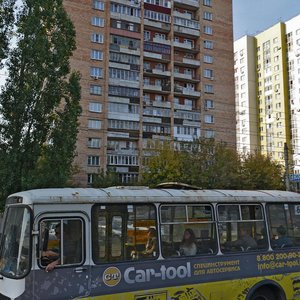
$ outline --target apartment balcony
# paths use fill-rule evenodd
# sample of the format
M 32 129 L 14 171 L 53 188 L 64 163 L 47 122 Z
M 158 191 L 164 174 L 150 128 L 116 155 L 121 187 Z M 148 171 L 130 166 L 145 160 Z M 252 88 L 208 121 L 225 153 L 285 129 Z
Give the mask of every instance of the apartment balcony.
M 109 48 L 113 51 L 123 53 L 134 55 L 140 56 L 140 49 L 136 47 L 134 47 L 122 45 L 113 44 L 111 43 Z
M 180 86 L 175 86 L 174 91 L 175 94 L 178 94 L 191 97 L 200 97 L 201 93 L 197 91 L 187 88 Z
M 122 97 L 112 96 L 108 96 L 108 101 L 111 102 L 123 103 L 128 104 L 130 103 L 130 98 L 128 97 L 129 98 Z
M 140 56 L 140 49 L 132 47 L 125 47 L 121 46 L 120 48 L 120 52 L 122 53 L 134 55 Z
M 183 8 L 189 8 L 194 10 L 198 9 L 200 5 L 199 2 L 200 1 L 192 0 L 174 0 L 174 4 L 177 6 L 179 6 Z
M 169 62 L 171 56 L 167 54 L 161 54 L 152 52 L 144 51 L 144 57 L 154 61 L 162 61 Z
M 139 23 L 140 25 L 141 21 L 141 18 L 139 17 L 137 17 L 129 15 L 128 15 L 114 12 L 110 12 L 111 19 L 112 18 L 118 20 L 122 20 L 127 21 L 133 23 Z
M 174 10 L 173 12 L 173 16 L 175 17 L 179 17 L 180 18 L 192 20 L 192 19 L 191 15 L 179 12 L 179 11 Z
M 119 3 L 127 6 L 131 6 L 137 8 L 141 7 L 140 6 L 140 1 L 136 1 L 132 0 L 131 1 L 125 0 L 114 0 L 115 3 Z
M 139 88 L 140 83 L 139 82 L 139 81 L 124 80 L 116 78 L 110 78 L 109 80 L 109 84 L 119 86 L 117 85 L 128 87 L 135 88 Z
M 199 77 L 195 76 L 196 75 L 181 73 L 175 72 L 174 75 L 175 78 L 178 79 L 182 79 L 187 80 L 194 81 L 196 82 L 200 80 Z
M 167 108 L 171 108 L 171 103 L 167 101 L 155 101 L 151 102 L 152 106 L 156 107 Z
M 171 25 L 168 23 L 158 22 L 147 19 L 144 19 L 144 26 L 147 27 L 155 28 L 161 30 L 159 31 L 169 32 L 171 29 Z
M 143 123 L 149 123 L 158 124 L 162 124 L 162 119 L 157 117 L 147 117 L 143 116 Z
M 144 51 L 144 56 L 145 58 L 149 58 L 157 60 L 162 60 L 162 56 L 164 55 L 156 53 L 155 53 Z
M 154 68 L 156 69 L 144 69 L 144 73 L 147 73 L 145 74 L 152 76 L 150 75 L 155 75 L 155 77 L 169 77 L 171 76 L 171 72 L 166 70 L 158 69 Z
M 171 46 L 171 41 L 169 40 L 163 39 L 158 37 L 154 37 L 153 40 L 153 42 L 157 43 Z
M 175 109 L 187 111 L 191 111 L 194 109 L 190 106 L 181 104 L 176 104 L 175 102 L 174 106 L 174 110 Z M 174 117 L 178 118 L 182 118 L 178 116 L 177 117 L 175 113 Z
M 118 132 L 108 131 L 107 133 L 107 137 L 116 138 L 120 138 L 129 139 L 130 137 L 129 133 L 127 132 Z
M 182 65 L 195 67 L 199 67 L 200 65 L 200 60 L 185 58 L 181 56 L 175 55 L 174 59 L 175 61 L 175 63 Z
M 196 52 L 200 50 L 199 48 L 193 46 L 192 44 L 188 43 L 184 43 L 176 41 L 174 41 L 173 45 L 175 46 L 173 47 L 181 48 L 179 49 L 194 51 Z
M 185 27 L 177 25 L 174 25 L 174 31 L 177 33 L 182 34 L 186 36 L 187 35 L 197 37 L 201 36 L 200 35 L 200 30 L 195 29 L 193 28 Z
M 125 148 L 122 148 L 118 149 L 107 149 L 107 154 L 125 155 L 138 155 L 138 150 L 135 148 L 129 148 L 131 149 Z
M 109 112 L 108 115 L 108 119 L 120 120 L 129 121 L 133 121 L 138 122 L 139 120 L 139 114 L 131 113 L 125 113 L 113 112 Z M 115 130 L 114 128 L 113 130 Z
M 200 64 L 200 61 L 195 59 L 193 59 L 183 58 L 182 62 L 185 64 L 193 66 L 198 66 L 199 68 Z
M 154 85 L 148 84 L 144 84 L 143 89 L 151 92 L 155 92 L 164 93 L 168 94 L 171 90 L 170 88 L 170 84 L 161 83 L 163 84 L 159 85 Z
M 110 60 L 109 65 L 109 67 L 112 68 L 123 69 L 127 70 L 131 70 L 131 65 L 130 65 L 127 63 L 121 63 L 111 62 Z
M 154 85 L 148 84 L 144 84 L 143 89 L 148 91 L 155 92 L 162 92 L 162 86 L 160 85 Z
M 170 77 L 171 76 L 171 72 L 169 71 L 158 69 L 152 69 L 152 73 L 155 75 L 162 76 Z

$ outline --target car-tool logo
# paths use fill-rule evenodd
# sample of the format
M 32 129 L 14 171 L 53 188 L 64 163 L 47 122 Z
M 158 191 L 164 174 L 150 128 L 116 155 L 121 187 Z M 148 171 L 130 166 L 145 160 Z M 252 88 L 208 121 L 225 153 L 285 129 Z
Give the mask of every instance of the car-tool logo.
M 107 286 L 112 287 L 116 285 L 120 282 L 121 278 L 121 274 L 120 270 L 116 267 L 110 267 L 106 269 L 103 274 L 103 281 Z

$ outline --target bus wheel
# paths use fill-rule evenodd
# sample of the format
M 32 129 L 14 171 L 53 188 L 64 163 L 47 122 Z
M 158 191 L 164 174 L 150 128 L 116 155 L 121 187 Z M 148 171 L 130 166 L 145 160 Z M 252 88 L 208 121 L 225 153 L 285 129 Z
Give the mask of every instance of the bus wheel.
M 251 298 L 251 300 L 276 300 L 278 299 L 274 293 L 275 292 L 271 289 L 267 287 L 264 287 L 260 288 L 256 291 L 255 292 Z

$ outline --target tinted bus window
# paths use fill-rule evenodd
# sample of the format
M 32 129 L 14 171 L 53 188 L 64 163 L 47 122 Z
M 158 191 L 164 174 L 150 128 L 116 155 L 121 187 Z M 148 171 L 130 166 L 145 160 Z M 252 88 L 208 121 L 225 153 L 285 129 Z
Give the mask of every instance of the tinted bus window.
M 79 265 L 83 263 L 83 227 L 83 221 L 80 219 L 44 219 L 39 223 L 40 231 L 39 247 L 40 255 L 40 264 L 43 268 L 50 264 L 54 267 L 68 265 Z
M 215 223 L 213 217 L 211 205 L 163 205 L 160 207 L 161 223 L 162 253 L 164 257 L 179 256 L 177 255 L 190 256 L 215 253 L 217 248 L 215 236 L 216 232 Z
M 115 261 L 139 260 L 148 259 L 155 259 L 158 254 L 157 231 L 157 226 L 155 208 L 153 205 L 121 205 L 95 205 L 92 210 L 92 243 L 93 259 L 95 263 L 101 263 Z
M 265 223 L 261 206 L 253 204 L 229 204 L 227 205 L 218 205 L 219 231 L 221 248 L 223 252 L 242 251 L 247 251 L 259 249 L 268 249 L 268 241 Z
M 287 204 L 277 203 L 275 204 L 269 204 L 267 207 L 269 218 L 269 227 L 270 231 L 271 243 L 272 248 L 284 248 L 296 246 L 300 246 L 300 204 Z

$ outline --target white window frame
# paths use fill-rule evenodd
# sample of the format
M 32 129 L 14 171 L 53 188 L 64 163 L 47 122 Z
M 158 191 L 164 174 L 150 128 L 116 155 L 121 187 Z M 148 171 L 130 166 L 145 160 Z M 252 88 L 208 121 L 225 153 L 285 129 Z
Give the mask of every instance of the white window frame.
M 93 129 L 97 130 L 101 129 L 101 122 L 100 120 L 90 119 L 88 121 L 88 127 L 89 129 Z
M 94 9 L 104 11 L 105 7 L 105 6 L 104 2 L 96 0 L 93 0 L 93 7 Z
M 91 25 L 98 27 L 104 27 L 105 24 L 105 20 L 102 18 L 97 16 L 93 16 L 91 19 Z
M 91 49 L 90 56 L 91 59 L 93 60 L 102 61 L 103 59 L 103 51 L 94 49 Z
M 89 102 L 89 111 L 92 112 L 101 113 L 102 111 L 102 104 L 98 102 Z

